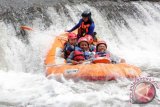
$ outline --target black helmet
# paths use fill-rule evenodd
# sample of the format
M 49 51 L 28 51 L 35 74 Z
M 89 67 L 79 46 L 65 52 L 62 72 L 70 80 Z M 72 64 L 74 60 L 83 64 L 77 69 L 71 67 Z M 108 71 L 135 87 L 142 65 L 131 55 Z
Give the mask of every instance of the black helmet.
M 91 12 L 88 10 L 87 10 L 83 12 L 81 16 L 84 17 L 90 17 L 91 16 Z

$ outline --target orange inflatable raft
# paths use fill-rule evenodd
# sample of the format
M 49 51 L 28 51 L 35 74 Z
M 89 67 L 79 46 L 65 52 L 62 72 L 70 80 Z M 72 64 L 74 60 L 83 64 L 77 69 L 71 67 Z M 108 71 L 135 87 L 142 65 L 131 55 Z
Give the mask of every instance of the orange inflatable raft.
M 137 77 L 141 74 L 141 70 L 137 67 L 127 64 L 123 63 L 117 64 L 113 64 L 101 63 L 101 60 L 100 63 L 88 63 L 75 65 L 69 64 L 66 63 L 64 59 L 60 56 L 63 45 L 67 40 L 67 33 L 63 34 L 60 34 L 62 35 L 55 37 L 54 43 L 53 43 L 52 47 L 48 53 L 48 54 L 46 57 L 45 63 L 46 67 L 46 76 L 48 76 L 52 74 L 55 75 L 63 75 L 65 78 L 70 79 L 70 78 L 74 79 L 91 80 L 95 81 L 102 80 L 114 80 L 114 79 L 123 77 L 128 78 L 133 78 Z

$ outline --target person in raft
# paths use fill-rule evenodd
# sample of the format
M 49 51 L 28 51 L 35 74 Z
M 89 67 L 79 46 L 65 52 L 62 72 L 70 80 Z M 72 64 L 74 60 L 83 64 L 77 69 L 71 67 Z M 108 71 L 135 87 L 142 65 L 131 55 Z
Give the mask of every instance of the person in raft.
M 94 32 L 95 25 L 94 22 L 91 17 L 91 12 L 88 10 L 84 11 L 81 15 L 82 17 L 79 21 L 71 30 L 67 30 L 67 32 L 71 32 L 77 29 L 78 27 L 78 32 L 77 36 L 78 34 L 78 39 L 81 37 L 83 37 L 87 34 L 91 35 L 93 37 L 94 41 L 97 41 L 97 39 L 95 35 L 96 35 L 96 32 Z
M 68 36 L 68 40 L 65 44 L 64 42 L 64 46 L 61 56 L 62 57 L 66 59 L 67 59 L 71 52 L 75 50 L 75 46 L 77 46 L 77 35 L 74 33 L 69 33 Z
M 96 50 L 95 59 L 99 57 L 104 57 L 110 60 L 110 62 L 115 64 L 120 63 L 125 63 L 125 60 L 122 58 L 120 58 L 110 53 L 107 49 L 107 45 L 105 41 L 98 41 L 96 46 Z
M 72 51 L 70 55 L 69 55 L 67 59 L 67 63 L 77 64 L 81 64 L 82 63 L 86 60 L 92 60 L 94 57 L 94 53 L 91 52 L 89 43 L 87 39 L 88 38 L 82 37 L 78 40 L 78 45 L 79 46 L 75 47 L 75 51 Z
M 94 42 L 93 37 L 92 36 L 87 34 L 86 36 L 85 34 L 85 38 L 87 38 L 87 40 L 90 46 L 90 51 L 92 52 L 96 52 L 96 47 L 93 42 Z

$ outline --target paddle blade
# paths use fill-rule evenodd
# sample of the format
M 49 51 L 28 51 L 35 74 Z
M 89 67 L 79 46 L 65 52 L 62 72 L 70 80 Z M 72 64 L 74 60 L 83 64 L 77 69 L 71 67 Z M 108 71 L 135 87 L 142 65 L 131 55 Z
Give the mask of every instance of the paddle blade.
M 30 27 L 26 26 L 23 26 L 19 27 L 23 30 L 33 31 L 34 30 Z

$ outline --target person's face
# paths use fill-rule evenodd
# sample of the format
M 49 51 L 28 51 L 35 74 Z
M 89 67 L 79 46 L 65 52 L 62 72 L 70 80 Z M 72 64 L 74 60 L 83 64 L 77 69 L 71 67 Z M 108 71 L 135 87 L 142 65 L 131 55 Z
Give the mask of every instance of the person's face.
M 81 42 L 80 45 L 80 49 L 81 47 L 84 51 L 88 51 L 89 47 L 87 42 Z
M 82 17 L 83 21 L 86 22 L 90 19 L 87 17 Z
M 101 44 L 99 45 L 97 50 L 99 51 L 97 52 L 104 52 L 108 49 L 107 48 L 105 44 Z
M 72 45 L 75 45 L 77 41 L 76 37 L 75 39 L 69 39 L 69 43 Z

